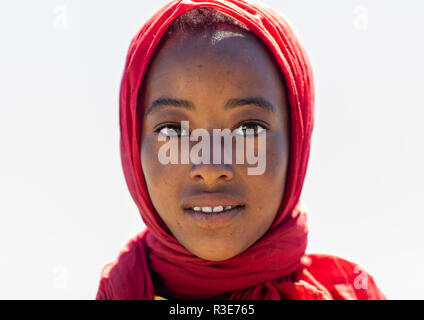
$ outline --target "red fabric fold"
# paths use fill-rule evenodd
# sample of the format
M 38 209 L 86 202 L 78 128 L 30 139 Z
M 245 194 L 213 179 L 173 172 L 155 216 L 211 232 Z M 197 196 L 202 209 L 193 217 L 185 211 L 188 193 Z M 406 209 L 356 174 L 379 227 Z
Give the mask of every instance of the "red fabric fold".
M 384 298 L 369 275 L 366 289 L 355 284 L 355 264 L 336 257 L 320 255 L 305 255 L 307 236 L 306 214 L 299 199 L 307 167 L 313 123 L 314 90 L 311 67 L 303 48 L 285 19 L 270 8 L 237 0 L 212 0 L 208 1 L 188 0 L 177 0 L 169 3 L 150 18 L 132 40 L 129 48 L 121 84 L 120 101 L 121 156 L 124 173 L 131 195 L 139 209 L 147 228 L 128 242 L 114 262 L 105 265 L 96 299 L 152 299 L 155 293 L 178 299 L 206 299 L 226 295 L 230 299 L 327 299 Z M 228 260 L 216 262 L 201 259 L 184 248 L 173 236 L 156 211 L 149 197 L 141 166 L 140 153 L 140 142 L 141 124 L 137 115 L 137 96 L 148 65 L 162 36 L 172 21 L 185 12 L 199 6 L 211 7 L 244 24 L 265 43 L 280 68 L 286 83 L 290 108 L 291 136 L 289 167 L 286 189 L 277 216 L 267 233 L 244 252 Z

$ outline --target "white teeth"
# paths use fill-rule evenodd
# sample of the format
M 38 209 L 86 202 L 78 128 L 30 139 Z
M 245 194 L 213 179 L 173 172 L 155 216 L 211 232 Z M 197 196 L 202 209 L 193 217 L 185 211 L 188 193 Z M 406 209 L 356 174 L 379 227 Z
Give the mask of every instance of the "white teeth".
M 229 210 L 233 208 L 233 206 L 223 206 L 219 205 L 221 206 L 213 206 L 215 207 L 207 206 L 204 207 L 196 206 L 191 209 L 195 211 L 210 212 L 221 212 L 225 210 Z
M 223 211 L 223 206 L 217 206 L 213 208 L 213 212 L 219 212 Z

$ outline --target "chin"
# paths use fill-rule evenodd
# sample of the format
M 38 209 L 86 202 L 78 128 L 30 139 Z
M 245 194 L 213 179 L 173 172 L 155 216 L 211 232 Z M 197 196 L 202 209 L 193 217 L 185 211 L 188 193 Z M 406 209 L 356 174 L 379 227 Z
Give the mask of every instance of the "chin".
M 197 257 L 201 258 L 205 260 L 212 261 L 220 262 L 218 261 L 224 261 L 229 259 L 235 256 L 236 255 L 228 255 L 224 256 L 220 255 L 221 256 L 211 255 L 202 255 Z
M 212 261 L 223 261 L 232 258 L 237 255 L 241 251 L 233 249 L 231 250 L 227 247 L 229 246 L 223 247 L 225 246 L 215 246 L 209 245 L 208 248 L 204 249 L 200 249 L 192 251 L 196 256 L 205 260 Z M 214 248 L 213 251 L 209 249 Z

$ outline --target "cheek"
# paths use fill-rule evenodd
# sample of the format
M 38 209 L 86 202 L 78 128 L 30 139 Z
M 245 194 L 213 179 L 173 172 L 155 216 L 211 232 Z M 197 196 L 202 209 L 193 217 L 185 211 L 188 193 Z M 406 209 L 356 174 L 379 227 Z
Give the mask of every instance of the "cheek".
M 142 167 L 143 171 L 148 187 L 156 186 L 157 184 L 156 182 L 162 173 L 161 172 L 160 164 L 157 157 L 157 153 L 158 149 L 157 144 L 153 136 L 148 136 L 142 140 L 141 149 L 141 155 L 140 153 Z
M 272 219 L 275 215 L 281 203 L 285 188 L 288 165 L 288 158 L 289 154 L 288 145 L 286 141 L 285 136 L 280 133 L 273 133 L 269 132 L 267 135 L 266 148 L 266 167 L 265 172 L 261 175 L 246 175 L 246 184 L 249 190 L 249 197 L 255 205 L 256 212 L 262 212 L 262 217 L 266 219 Z
M 269 150 L 267 153 L 267 163 L 268 169 L 264 178 L 267 179 L 269 186 L 269 190 L 274 190 L 274 192 L 270 195 L 273 200 L 275 210 L 279 210 L 278 209 L 281 203 L 284 192 L 286 185 L 286 180 L 288 168 L 289 154 L 289 147 L 287 139 L 283 134 L 275 133 L 274 135 L 270 135 Z
M 141 157 L 142 168 L 144 175 L 149 195 L 153 204 L 159 213 L 163 212 L 164 208 L 167 208 L 175 206 L 174 199 L 173 199 L 179 179 L 179 174 L 178 165 L 172 164 L 165 165 L 161 164 L 158 158 L 158 154 L 161 143 L 159 143 L 154 135 L 149 135 L 142 142 L 140 158 Z
M 289 147 L 287 137 L 281 133 L 273 133 L 269 135 L 267 143 L 267 167 L 266 174 L 267 178 L 271 180 L 276 183 L 281 183 L 284 188 L 285 184 L 284 180 L 287 172 L 288 167 L 289 153 Z
M 156 209 L 159 215 L 173 232 L 178 229 L 180 224 L 177 218 L 180 206 L 180 201 L 178 197 L 186 173 L 185 165 L 173 164 L 162 164 L 159 160 L 158 156 L 160 147 L 163 146 L 164 142 L 159 142 L 156 135 L 152 134 L 145 137 L 142 141 L 140 156 L 144 175 L 149 195 L 153 205 Z
M 174 175 L 179 171 L 175 169 L 177 169 L 178 165 L 172 164 L 165 165 L 160 163 L 158 156 L 160 147 L 162 146 L 162 143 L 158 142 L 156 136 L 152 134 L 148 136 L 142 141 L 141 152 L 141 160 L 143 172 L 146 180 L 147 185 L 152 188 L 157 188 L 167 186 L 170 179 L 164 179 L 165 177 L 169 177 Z
M 268 132 L 266 138 L 266 148 L 264 154 L 266 155 L 265 168 L 263 174 L 255 175 L 251 175 L 247 174 L 247 177 L 259 184 L 266 185 L 284 185 L 284 180 L 288 166 L 289 150 L 286 137 L 281 132 Z M 259 156 L 258 142 L 255 142 L 255 156 Z M 247 165 L 253 167 L 258 164 L 258 162 L 254 165 Z
M 142 145 L 140 153 L 143 171 L 149 195 L 153 205 L 161 218 L 175 236 L 180 235 L 185 226 L 181 224 L 180 211 L 180 199 L 181 189 L 184 184 L 184 178 L 187 174 L 187 165 L 171 164 L 161 164 L 158 157 L 159 149 L 165 143 L 157 141 L 157 137 L 153 134 L 147 137 L 142 141 Z

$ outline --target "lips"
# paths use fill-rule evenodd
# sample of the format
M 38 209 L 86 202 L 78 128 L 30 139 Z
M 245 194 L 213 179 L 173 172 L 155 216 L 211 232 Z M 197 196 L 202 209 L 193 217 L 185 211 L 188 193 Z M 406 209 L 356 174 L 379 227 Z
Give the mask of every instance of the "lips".
M 184 209 L 184 212 L 190 217 L 191 217 L 198 227 L 206 229 L 214 229 L 221 228 L 229 226 L 233 222 L 235 217 L 243 213 L 245 209 L 245 206 L 236 206 L 231 209 L 220 212 L 215 212 L 207 213 L 200 211 L 195 211 L 191 209 Z
M 246 205 L 243 201 L 228 194 L 224 193 L 204 193 L 188 199 L 183 202 L 182 208 L 185 213 L 195 221 L 197 225 L 203 228 L 215 228 L 228 226 L 232 222 L 233 218 L 244 212 Z
M 233 207 L 241 206 L 245 206 L 245 203 L 241 200 L 227 193 L 203 193 L 198 195 L 191 197 L 183 201 L 182 208 L 185 209 L 191 209 L 196 211 L 209 212 L 214 212 L 219 212 L 225 210 L 225 208 L 230 206 Z M 219 210 L 218 207 L 222 207 L 223 210 Z M 211 211 L 207 209 L 211 207 Z M 197 210 L 199 208 L 202 210 Z
M 217 206 L 202 206 L 204 207 L 197 206 L 190 208 L 194 211 L 202 212 L 206 213 L 215 212 L 213 213 L 220 212 L 230 210 L 233 208 L 237 207 L 238 206 L 224 205 L 221 205 Z

